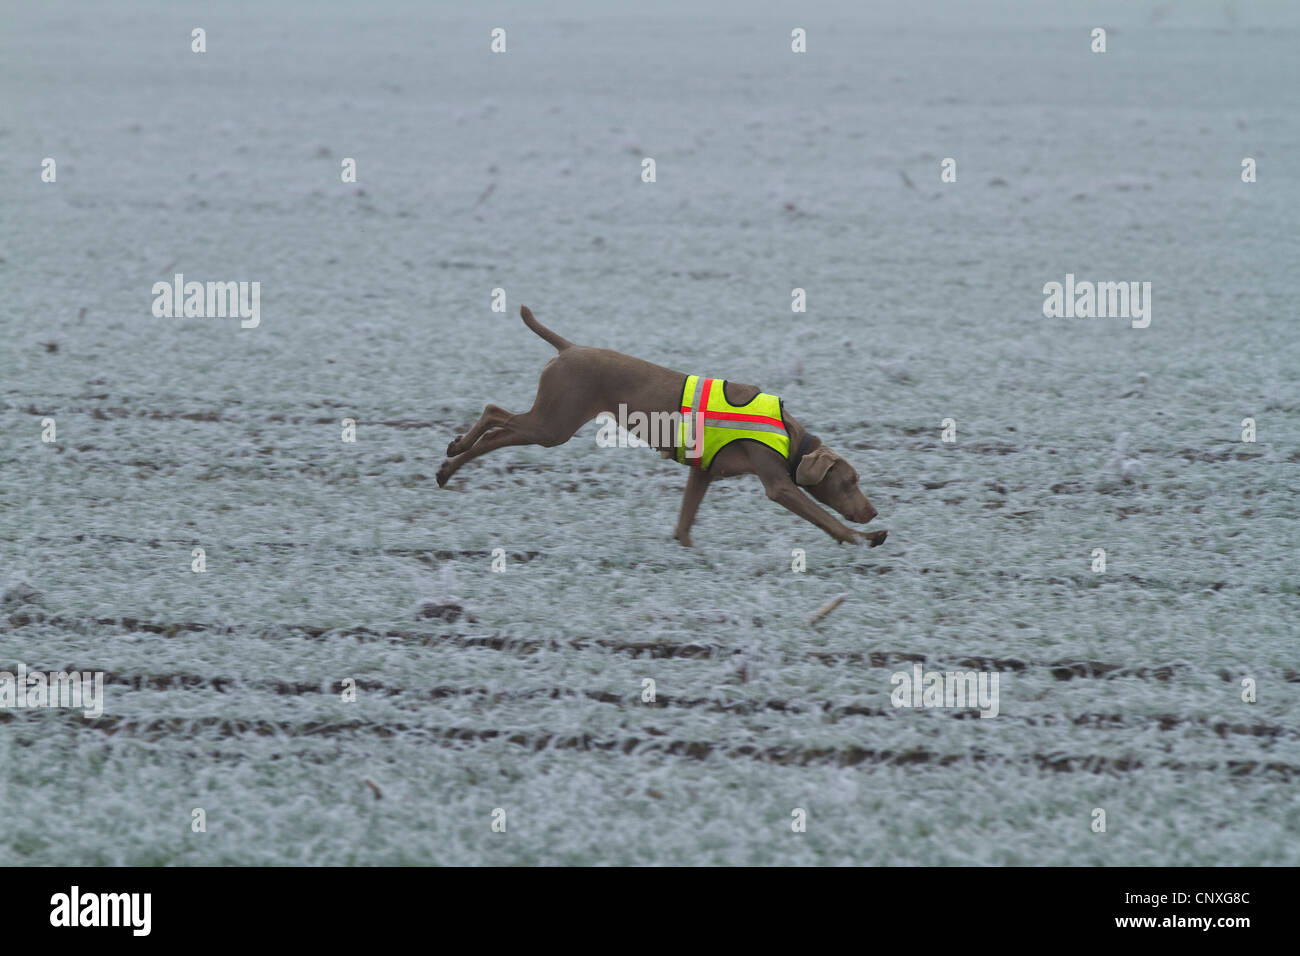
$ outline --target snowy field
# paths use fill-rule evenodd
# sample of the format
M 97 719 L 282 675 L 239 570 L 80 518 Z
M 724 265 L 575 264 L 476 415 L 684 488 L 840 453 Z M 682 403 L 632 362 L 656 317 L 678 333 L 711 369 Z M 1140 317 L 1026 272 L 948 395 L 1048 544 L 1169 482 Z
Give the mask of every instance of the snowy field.
M 105 710 L 0 709 L 0 864 L 1300 864 L 1300 581 L 1300 336 L 1296 329 L 1300 13 L 1284 4 L 845 4 L 838 7 L 552 6 L 45 3 L 8 6 L 0 16 L 0 578 L 0 669 L 105 671 Z M 503 449 L 466 466 L 443 491 L 433 481 L 446 446 L 490 401 L 522 412 L 551 349 L 518 321 L 520 303 L 562 335 L 679 369 L 759 384 L 853 462 L 890 538 L 878 550 L 841 546 L 767 500 L 753 477 L 713 486 L 686 550 L 671 539 L 686 471 L 645 449 L 599 449 L 591 424 L 564 447 Z M 1044 318 L 1042 286 L 1070 273 L 1084 280 L 1152 282 L 1152 320 Z M 891 706 L 892 674 L 923 668 L 1000 674 L 1000 714 Z M 186 278 L 261 282 L 261 323 L 152 315 L 153 283 Z M 1092 27 L 1108 27 L 1108 52 L 1089 52 Z M 791 28 L 807 29 L 808 53 L 790 52 Z M 845 603 L 812 626 L 812 612 L 840 594 Z M 488 52 L 496 26 L 507 28 L 507 53 Z M 957 159 L 957 182 L 939 182 L 943 158 Z M 190 52 L 192 28 L 206 29 L 207 53 Z M 1258 161 L 1258 182 L 1242 183 L 1242 158 Z M 343 159 L 357 160 L 357 183 L 339 181 Z M 791 313 L 793 288 L 807 290 L 807 313 Z M 57 182 L 41 182 L 42 158 L 57 160 Z M 656 159 L 657 182 L 641 182 L 642 158 Z

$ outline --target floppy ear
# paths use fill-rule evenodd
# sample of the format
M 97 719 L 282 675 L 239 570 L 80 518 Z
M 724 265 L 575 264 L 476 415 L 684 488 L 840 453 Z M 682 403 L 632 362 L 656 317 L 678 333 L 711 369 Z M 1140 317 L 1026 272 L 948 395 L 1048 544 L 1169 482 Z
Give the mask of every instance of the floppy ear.
M 795 478 L 796 484 L 804 486 L 815 485 L 821 481 L 838 456 L 825 446 L 820 446 L 803 458 L 796 472 Z

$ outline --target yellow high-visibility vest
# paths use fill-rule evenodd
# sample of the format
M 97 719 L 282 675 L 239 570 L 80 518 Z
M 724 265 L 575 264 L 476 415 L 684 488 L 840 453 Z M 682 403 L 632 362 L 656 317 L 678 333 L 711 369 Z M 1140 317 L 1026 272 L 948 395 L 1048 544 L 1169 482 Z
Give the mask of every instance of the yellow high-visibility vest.
M 740 439 L 754 440 L 772 448 L 788 461 L 790 449 L 790 439 L 782 418 L 780 398 L 772 394 L 760 393 L 745 406 L 733 406 L 725 399 L 725 381 L 691 375 L 685 380 L 681 404 L 682 421 L 678 424 L 677 461 L 707 470 L 716 454 L 726 445 Z

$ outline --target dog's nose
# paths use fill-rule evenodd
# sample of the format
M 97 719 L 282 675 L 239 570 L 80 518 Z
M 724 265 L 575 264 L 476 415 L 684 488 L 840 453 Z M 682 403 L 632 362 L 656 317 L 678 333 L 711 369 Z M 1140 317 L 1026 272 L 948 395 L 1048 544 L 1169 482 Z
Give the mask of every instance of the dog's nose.
M 868 506 L 865 513 L 865 517 L 862 523 L 867 523 L 874 519 L 879 514 L 874 507 Z

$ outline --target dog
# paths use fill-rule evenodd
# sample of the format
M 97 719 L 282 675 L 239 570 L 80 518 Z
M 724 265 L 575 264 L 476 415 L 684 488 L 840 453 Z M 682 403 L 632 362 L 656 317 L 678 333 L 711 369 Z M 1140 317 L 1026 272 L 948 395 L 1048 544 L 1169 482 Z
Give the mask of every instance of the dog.
M 888 531 L 863 532 L 851 529 L 813 502 L 804 492 L 851 521 L 865 525 L 878 515 L 861 489 L 856 470 L 784 410 L 780 400 L 751 385 L 691 376 L 607 349 L 577 346 L 539 323 L 526 306 L 519 310 L 525 325 L 559 352 L 541 371 L 535 403 L 527 413 L 516 415 L 490 403 L 468 431 L 452 440 L 436 477 L 440 489 L 466 462 L 506 446 L 533 444 L 549 447 L 566 443 L 585 423 L 620 406 L 653 420 L 653 416 L 675 416 L 671 441 L 659 449 L 662 455 L 691 466 L 673 538 L 691 548 L 690 530 L 708 485 L 715 479 L 747 474 L 757 474 L 769 498 L 821 529 L 840 543 L 883 544 Z

